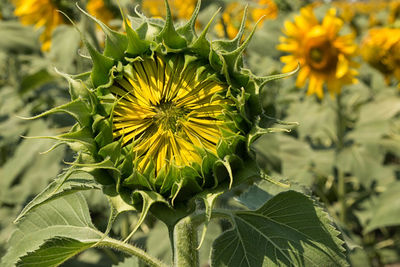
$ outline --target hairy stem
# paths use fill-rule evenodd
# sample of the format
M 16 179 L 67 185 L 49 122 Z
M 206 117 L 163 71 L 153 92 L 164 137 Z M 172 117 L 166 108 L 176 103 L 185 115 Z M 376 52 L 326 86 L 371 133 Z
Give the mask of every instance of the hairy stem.
M 199 267 L 199 259 L 198 250 L 196 249 L 198 244 L 197 229 L 193 223 L 191 217 L 186 217 L 176 224 L 174 231 L 174 248 L 173 246 L 174 254 L 174 267 L 186 267 L 188 266 L 193 267 Z
M 106 237 L 100 242 L 95 246 L 100 247 L 108 247 L 113 248 L 117 250 L 122 251 L 128 254 L 135 256 L 148 265 L 152 267 L 167 267 L 167 265 L 158 259 L 148 254 L 143 250 L 134 246 L 131 245 L 112 238 Z

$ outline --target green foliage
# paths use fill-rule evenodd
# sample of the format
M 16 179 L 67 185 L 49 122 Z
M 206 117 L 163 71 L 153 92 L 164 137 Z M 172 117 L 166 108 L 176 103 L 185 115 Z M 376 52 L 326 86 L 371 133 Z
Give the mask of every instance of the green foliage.
M 215 240 L 211 257 L 213 266 L 320 266 L 346 266 L 347 262 L 344 254 L 343 243 L 338 237 L 339 232 L 334 228 L 324 212 L 309 198 L 300 193 L 292 191 L 287 191 L 272 198 L 260 208 L 254 211 L 233 211 L 230 216 L 234 228 L 225 232 Z
M 23 256 L 17 264 L 17 266 L 27 266 L 31 265 L 48 266 L 59 266 L 63 262 L 68 259 L 82 251 L 91 247 L 96 242 L 81 242 L 75 239 L 64 237 L 57 237 L 50 239 L 46 240 L 44 244 L 37 250 L 33 252 L 29 252 L 26 256 Z
M 372 230 L 389 226 L 395 226 L 400 224 L 400 219 L 398 215 L 400 211 L 399 198 L 398 196 L 400 188 L 400 182 L 396 182 L 388 185 L 388 189 L 378 196 L 374 204 L 370 209 L 374 211 L 371 219 L 364 230 L 366 232 L 372 231 Z
M 83 248 L 87 248 L 99 241 L 102 236 L 100 232 L 94 228 L 90 217 L 88 208 L 85 200 L 81 194 L 71 194 L 47 203 L 35 208 L 24 218 L 19 222 L 15 231 L 9 241 L 10 248 L 5 256 L 3 257 L 1 262 L 3 266 L 12 266 L 18 262 L 22 266 L 27 264 L 35 258 L 45 266 L 55 266 L 65 261 L 68 257 L 80 252 Z M 51 257 L 53 249 L 57 250 L 57 246 L 65 246 L 69 250 L 64 250 L 65 254 L 60 253 L 58 257 Z M 50 257 L 52 261 L 47 261 L 45 257 Z M 56 246 L 52 248 L 52 244 Z
M 73 170 L 66 173 L 56 180 L 49 184 L 47 188 L 37 195 L 32 201 L 28 203 L 20 213 L 15 221 L 20 220 L 28 212 L 32 209 L 54 199 L 79 191 L 94 189 L 99 189 L 99 187 L 92 176 L 88 174 L 84 173 L 74 174 L 70 174 Z

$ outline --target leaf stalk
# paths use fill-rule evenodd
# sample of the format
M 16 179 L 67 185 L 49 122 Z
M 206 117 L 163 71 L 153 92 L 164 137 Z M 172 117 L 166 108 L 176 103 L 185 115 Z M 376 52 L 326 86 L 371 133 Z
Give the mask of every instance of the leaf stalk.
M 152 267 L 167 267 L 167 265 L 158 259 L 150 255 L 143 250 L 139 248 L 124 242 L 114 239 L 107 237 L 105 239 L 100 242 L 95 246 L 100 247 L 108 247 L 113 248 L 131 255 L 135 256 L 148 265 Z

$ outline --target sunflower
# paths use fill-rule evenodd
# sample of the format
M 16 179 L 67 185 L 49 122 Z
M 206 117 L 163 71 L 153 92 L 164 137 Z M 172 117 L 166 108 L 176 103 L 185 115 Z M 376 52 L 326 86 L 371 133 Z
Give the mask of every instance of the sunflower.
M 108 25 L 109 23 L 114 17 L 113 13 L 110 10 L 105 3 L 104 0 L 89 0 L 86 7 L 89 13 L 96 17 Z
M 336 12 L 333 8 L 329 10 L 320 24 L 314 14 L 312 7 L 309 6 L 301 9 L 301 15 L 295 17 L 295 22 L 286 21 L 284 33 L 288 36 L 279 38 L 281 43 L 277 47 L 279 50 L 291 53 L 290 55 L 282 56 L 281 61 L 286 64 L 282 71 L 294 70 L 298 64 L 302 65 L 296 83 L 296 87 L 303 87 L 308 78 L 309 82 L 307 94 L 315 94 L 320 98 L 324 97 L 323 85 L 326 84 L 327 88 L 331 95 L 339 94 L 343 85 L 356 83 L 357 71 L 353 68 L 358 65 L 351 59 L 356 54 L 357 47 L 354 43 L 354 36 L 351 34 L 340 36 L 339 32 L 343 24 L 342 20 L 336 17 Z
M 237 34 L 239 30 L 241 24 L 241 20 L 244 14 L 244 7 L 242 3 L 236 2 L 230 2 L 226 7 L 223 13 L 219 22 L 215 25 L 216 33 L 221 37 L 228 36 L 228 38 L 234 38 Z M 253 0 L 249 2 L 249 8 L 250 18 L 246 20 L 245 27 L 247 30 L 252 28 L 258 20 L 262 18 L 271 19 L 275 19 L 278 13 L 278 9 L 274 1 L 270 0 Z
M 337 8 L 339 11 L 340 18 L 346 22 L 350 22 L 358 15 L 367 16 L 369 21 L 368 26 L 371 27 L 382 24 L 382 22 L 377 15 L 377 13 L 384 10 L 388 8 L 389 4 L 388 1 L 383 1 L 373 0 L 371 1 L 333 1 L 332 3 L 333 7 Z
M 179 19 L 189 19 L 193 12 L 197 2 L 197 0 L 172 0 L 168 2 L 171 6 L 171 9 L 175 11 L 174 18 Z M 154 17 L 160 18 L 165 17 L 166 12 L 164 6 L 164 0 L 142 0 L 142 7 L 145 13 L 150 15 Z
M 84 10 L 80 10 L 100 25 L 106 35 L 104 52 L 99 52 L 83 37 L 83 41 L 93 61 L 91 72 L 72 76 L 64 74 L 70 84 L 71 102 L 44 113 L 38 117 L 59 112 L 71 114 L 78 122 L 66 133 L 52 138 L 68 144 L 76 153 L 76 160 L 71 164 L 74 171 L 87 171 L 92 173 L 96 182 L 103 186 L 106 194 L 112 197 L 119 196 L 126 204 L 134 206 L 141 205 L 145 215 L 154 203 L 159 202 L 166 204 L 172 210 L 183 203 L 185 213 L 192 209 L 196 199 L 202 199 L 210 192 L 224 191 L 233 185 L 255 177 L 266 178 L 255 162 L 251 146 L 257 138 L 271 131 L 260 126 L 263 111 L 259 91 L 268 81 L 284 77 L 291 74 L 262 77 L 255 76 L 243 66 L 243 53 L 256 29 L 243 41 L 244 23 L 235 39 L 211 42 L 206 38 L 212 19 L 198 35 L 195 31 L 196 19 L 199 13 L 201 1 L 199 1 L 187 23 L 175 28 L 167 0 L 165 21 L 150 19 L 137 12 L 135 17 L 122 15 L 126 32 L 121 33 L 113 30 Z
M 333 6 L 339 10 L 339 14 L 341 18 L 342 19 L 346 22 L 351 22 L 356 14 L 357 12 L 356 8 L 354 3 L 350 3 L 346 1 L 334 1 L 332 4 Z
M 400 1 L 396 0 L 398 1 L 393 1 L 390 3 L 389 16 L 388 20 L 389 24 L 394 24 L 400 17 Z
M 51 38 L 53 30 L 59 25 L 65 23 L 61 15 L 58 11 L 58 7 L 54 3 L 54 1 L 50 0 L 14 0 L 16 8 L 14 14 L 20 18 L 21 23 L 28 25 L 33 25 L 37 28 L 44 27 L 44 32 L 41 34 L 40 39 L 42 43 L 42 50 L 46 51 L 50 50 L 51 44 Z
M 121 138 L 123 145 L 130 143 L 135 143 L 133 150 L 139 161 L 139 171 L 145 171 L 152 161 L 157 172 L 168 165 L 173 164 L 180 166 L 189 166 L 194 163 L 201 164 L 202 158 L 197 150 L 205 148 L 215 155 L 217 145 L 222 136 L 220 128 L 224 125 L 223 106 L 230 103 L 221 96 L 217 98 L 216 94 L 227 91 L 227 85 L 217 81 L 212 75 L 207 77 L 207 71 L 204 67 L 200 73 L 195 71 L 202 66 L 197 63 L 191 63 L 184 65 L 184 58 L 180 56 L 173 56 L 167 59 L 155 53 L 152 57 L 132 63 L 120 79 L 116 80 L 110 89 L 114 96 L 119 99 L 115 108 L 113 118 L 113 134 L 115 138 Z
M 367 36 L 363 39 L 361 47 L 361 54 L 364 60 L 372 66 L 380 71 L 385 77 L 387 85 L 390 83 L 390 79 L 393 75 L 400 82 L 400 29 L 386 28 L 376 28 L 368 31 Z

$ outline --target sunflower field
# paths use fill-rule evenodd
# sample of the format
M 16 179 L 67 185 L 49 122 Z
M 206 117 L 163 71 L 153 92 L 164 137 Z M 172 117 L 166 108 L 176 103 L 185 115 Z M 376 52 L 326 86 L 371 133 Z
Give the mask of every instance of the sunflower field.
M 0 266 L 64 266 L 173 267 L 350 266 L 361 267 L 400 266 L 400 0 L 345 1 L 271 0 L 0 0 Z

